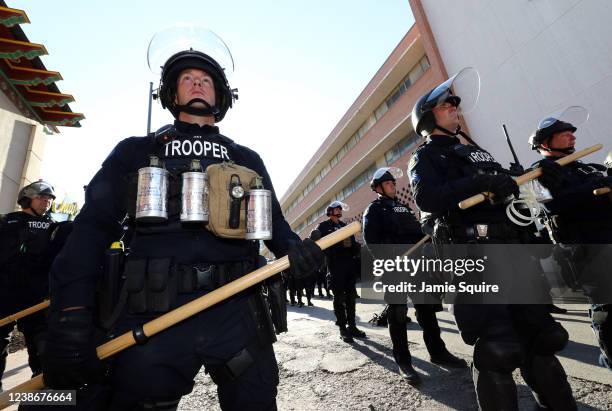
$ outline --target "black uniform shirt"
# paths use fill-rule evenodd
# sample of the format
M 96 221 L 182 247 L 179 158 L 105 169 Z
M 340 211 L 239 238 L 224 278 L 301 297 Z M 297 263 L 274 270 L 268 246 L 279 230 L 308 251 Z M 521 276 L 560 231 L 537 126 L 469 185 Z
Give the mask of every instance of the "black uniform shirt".
M 272 210 L 273 238 L 264 243 L 277 256 L 285 255 L 292 243 L 300 241 L 298 236 L 291 230 L 282 213 L 269 176 L 262 160 L 257 153 L 220 134 L 217 127 L 197 125 L 176 121 L 174 127 L 164 128 L 165 132 L 143 137 L 131 137 L 120 142 L 113 150 L 87 187 L 85 204 L 75 220 L 73 232 L 53 265 L 51 272 L 51 288 L 54 304 L 59 309 L 74 306 L 93 306 L 95 299 L 95 286 L 106 248 L 120 237 L 122 230 L 122 222 L 126 214 L 126 204 L 130 206 L 137 200 L 129 195 L 128 178 L 141 168 L 149 165 L 149 158 L 153 153 L 165 159 L 166 168 L 186 171 L 192 159 L 199 158 L 204 169 L 209 164 L 230 160 L 253 170 L 263 177 L 263 187 L 272 191 Z M 204 228 L 192 229 L 183 228 L 176 221 L 167 225 L 167 231 L 162 224 L 148 232 L 136 230 L 130 245 L 131 255 L 138 257 L 171 257 L 175 263 L 217 263 L 249 260 L 258 252 L 258 243 L 253 241 L 219 238 Z M 167 135 L 172 135 L 171 139 L 161 139 Z
M 612 203 L 607 195 L 594 196 L 593 190 L 604 186 L 602 181 L 606 174 L 606 167 L 598 164 L 587 164 L 578 161 L 562 166 L 563 178 L 561 187 L 550 191 L 554 199 L 545 204 L 552 214 L 561 216 L 564 222 L 574 223 L 584 221 L 595 221 L 608 222 L 612 221 Z
M 396 199 L 392 199 L 385 196 L 380 196 L 370 204 L 364 213 L 363 222 L 363 226 L 364 240 L 367 245 L 380 244 L 414 244 L 420 240 L 423 236 L 420 225 L 417 221 L 411 210 L 408 206 L 403 204 Z
M 21 276 L 26 275 L 35 276 L 46 285 L 49 266 L 50 262 L 47 255 L 47 249 L 51 231 L 54 221 L 47 215 L 41 217 L 19 211 L 7 215 L 0 225 L 0 272 L 5 281 L 12 282 L 9 276 Z
M 325 253 L 330 264 L 334 263 L 337 258 L 351 258 L 358 254 L 360 247 L 353 235 L 350 238 L 340 242 L 326 249 Z M 335 223 L 330 219 L 323 221 L 316 228 L 320 231 L 322 236 L 325 236 L 346 226 L 346 223 L 339 221 Z
M 488 202 L 484 202 L 465 210 L 460 210 L 458 206 L 459 202 L 481 192 L 481 190 L 474 177 L 479 174 L 503 172 L 503 168 L 489 153 L 474 146 L 461 144 L 459 138 L 443 135 L 436 135 L 415 151 L 408 165 L 408 172 L 415 201 L 421 212 L 421 220 L 427 220 L 452 215 L 461 222 L 468 224 L 478 222 L 502 222 L 506 221 L 504 205 L 492 205 Z

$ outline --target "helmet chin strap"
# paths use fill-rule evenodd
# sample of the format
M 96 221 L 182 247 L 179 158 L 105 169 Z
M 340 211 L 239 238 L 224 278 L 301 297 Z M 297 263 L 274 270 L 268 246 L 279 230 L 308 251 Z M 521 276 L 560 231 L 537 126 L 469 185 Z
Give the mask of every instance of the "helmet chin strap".
M 192 115 L 201 116 L 215 116 L 220 113 L 219 109 L 215 106 L 211 106 L 208 102 L 200 98 L 196 98 L 191 100 L 185 105 L 175 105 L 175 109 L 177 113 L 184 112 Z M 192 106 L 193 103 L 203 103 L 206 107 L 196 107 Z
M 436 124 L 435 123 L 435 127 L 448 135 L 453 136 L 461 135 L 463 137 L 471 144 L 478 148 L 478 149 L 483 150 L 471 137 L 461 130 L 461 125 L 458 125 L 455 132 L 451 132 L 451 131 L 440 126 Z

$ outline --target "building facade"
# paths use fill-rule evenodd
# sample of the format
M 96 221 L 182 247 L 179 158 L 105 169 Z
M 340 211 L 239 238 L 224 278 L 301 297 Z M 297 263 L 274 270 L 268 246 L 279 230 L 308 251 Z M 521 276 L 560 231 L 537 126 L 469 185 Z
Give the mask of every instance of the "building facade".
M 557 110 L 573 105 L 582 105 L 590 111 L 592 117 L 578 132 L 580 148 L 602 141 L 608 133 L 605 114 L 612 105 L 607 97 L 612 93 L 612 29 L 605 19 L 612 14 L 612 3 L 602 0 L 526 0 L 508 1 L 467 0 L 459 2 L 451 0 L 409 0 L 415 23 L 347 111 L 281 199 L 281 206 L 292 228 L 304 238 L 325 217 L 325 209 L 332 200 L 342 200 L 350 206 L 343 219 L 347 221 L 361 220 L 365 208 L 375 197 L 368 184 L 377 167 L 396 166 L 405 172 L 410 155 L 422 140 L 411 127 L 411 111 L 418 97 L 463 68 L 471 66 L 478 69 L 481 79 L 480 100 L 475 110 L 465 116 L 462 128 L 506 166 L 511 160 L 501 125 L 506 124 L 521 162 L 527 167 L 538 157 L 528 147 L 527 140 L 541 118 Z M 398 194 L 401 200 L 411 203 L 407 175 L 398 180 Z M 602 150 L 593 160 L 603 159 L 607 152 Z
M 5 2 L 0 0 L 0 195 L 0 215 L 19 209 L 16 202 L 20 188 L 43 177 L 41 173 L 45 145 L 50 135 L 58 132 L 57 126 L 80 126 L 79 121 L 85 117 L 80 113 L 73 113 L 68 104 L 75 100 L 71 95 L 61 93 L 54 83 L 62 79 L 60 72 L 47 70 L 39 57 L 48 53 L 44 45 L 30 42 L 18 25 L 29 23 L 29 19 L 24 11 L 7 7 Z

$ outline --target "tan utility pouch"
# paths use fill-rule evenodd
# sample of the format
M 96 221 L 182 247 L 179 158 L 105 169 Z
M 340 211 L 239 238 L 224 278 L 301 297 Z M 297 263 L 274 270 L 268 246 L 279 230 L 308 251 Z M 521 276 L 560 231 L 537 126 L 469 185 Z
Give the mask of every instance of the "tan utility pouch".
M 206 228 L 220 238 L 244 239 L 246 234 L 246 199 L 252 181 L 259 176 L 256 172 L 248 168 L 236 164 L 232 162 L 224 162 L 208 166 L 206 170 L 209 182 L 209 221 Z M 238 215 L 235 215 L 238 210 L 237 205 L 238 200 L 233 199 L 231 195 L 232 188 L 238 185 L 241 185 L 244 194 L 239 201 L 240 207 Z M 230 218 L 233 218 L 233 222 L 235 227 L 230 227 Z M 234 201 L 233 211 L 234 215 L 232 215 L 232 201 Z

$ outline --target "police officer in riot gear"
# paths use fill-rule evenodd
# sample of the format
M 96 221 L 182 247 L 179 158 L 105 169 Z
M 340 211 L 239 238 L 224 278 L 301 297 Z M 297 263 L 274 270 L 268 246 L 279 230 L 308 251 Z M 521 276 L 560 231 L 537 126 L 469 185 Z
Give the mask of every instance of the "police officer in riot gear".
M 56 196 L 53 187 L 47 182 L 41 180 L 25 186 L 19 192 L 17 201 L 22 210 L 7 215 L 0 225 L 0 319 L 41 302 L 48 296 L 48 274 L 50 265 L 49 244 L 54 222 L 48 213 Z M 34 376 L 41 373 L 40 349 L 46 329 L 46 320 L 44 310 L 18 320 L 17 327 L 24 335 L 28 353 L 28 362 Z M 0 379 L 5 369 L 9 336 L 15 324 L 8 324 L 0 328 Z
M 367 335 L 356 327 L 356 302 L 355 275 L 353 271 L 354 267 L 354 259 L 359 253 L 360 247 L 353 235 L 349 238 L 325 250 L 325 254 L 330 275 L 330 287 L 333 292 L 333 303 L 334 311 L 340 331 L 340 338 L 345 342 L 353 342 L 353 337 L 363 338 Z M 316 228 L 321 235 L 325 236 L 347 225 L 339 219 L 342 217 L 342 211 L 348 209 L 347 205 L 339 201 L 332 201 L 325 211 L 329 219 L 322 222 Z
M 594 256 L 587 245 L 602 244 L 612 244 L 612 201 L 609 195 L 594 195 L 593 190 L 606 187 L 612 187 L 612 171 L 604 165 L 577 161 L 562 167 L 554 161 L 575 152 L 575 147 L 577 126 L 588 119 L 588 112 L 583 107 L 571 106 L 559 113 L 548 116 L 541 121 L 538 127 L 529 140 L 532 149 L 537 150 L 544 158 L 537 163 L 539 167 L 552 169 L 547 175 L 538 179 L 551 192 L 553 199 L 546 204 L 551 216 L 547 223 L 553 241 L 565 244 L 575 244 L 583 248 L 583 253 L 574 253 L 574 256 L 582 255 L 578 261 L 572 261 L 572 267 L 582 267 L 585 261 Z M 587 295 L 594 303 L 591 309 L 592 327 L 598 340 L 601 350 L 599 361 L 601 365 L 612 369 L 612 297 L 608 295 L 597 295 L 601 290 L 595 290 Z M 582 277 L 579 271 L 576 276 Z
M 396 176 L 401 177 L 401 170 L 387 167 L 379 168 L 374 174 L 370 186 L 379 196 L 366 209 L 363 219 L 363 232 L 365 244 L 372 251 L 371 245 L 388 244 L 416 244 L 423 236 L 420 225 L 407 205 L 401 203 L 396 197 Z M 416 318 L 423 331 L 423 337 L 432 362 L 450 367 L 463 368 L 467 366 L 465 361 L 455 356 L 449 352 L 440 336 L 440 330 L 435 313 L 442 310 L 441 304 L 415 304 Z M 393 345 L 393 354 L 401 375 L 411 384 L 420 384 L 420 377 L 411 364 L 411 355 L 409 350 L 406 330 L 407 318 L 407 304 L 389 304 L 387 317 L 390 337 Z
M 123 272 L 128 297 L 112 330 L 114 334 L 131 330 L 152 318 L 188 302 L 254 270 L 257 266 L 259 242 L 245 239 L 242 214 L 234 216 L 238 228 L 232 231 L 233 205 L 237 201 L 239 211 L 245 189 L 238 177 L 247 170 L 263 178 L 263 186 L 272 192 L 272 239 L 264 241 L 277 257 L 288 254 L 292 273 L 298 277 L 308 274 L 323 259 L 321 249 L 309 239 L 303 241 L 292 231 L 284 218 L 264 164 L 257 153 L 221 134 L 215 124 L 222 120 L 237 96 L 226 78 L 233 68 L 233 61 L 225 43 L 212 32 L 193 26 L 177 26 L 156 34 L 149 46 L 149 67 L 162 67 L 159 95 L 163 106 L 175 115 L 175 123 L 149 136 L 126 138 L 116 146 L 87 187 L 85 204 L 75 221 L 73 233 L 52 267 L 50 328 L 44 372 L 46 384 L 53 388 L 72 388 L 100 383 L 105 369 L 97 357 L 95 336 L 96 284 L 105 249 L 121 234 L 124 215 L 134 215 L 138 192 L 148 180 L 136 182 L 137 171 L 149 165 L 150 157 L 155 156 L 168 172 L 167 219 L 135 223 Z M 180 398 L 192 390 L 195 376 L 202 365 L 217 385 L 220 404 L 222 409 L 276 409 L 278 370 L 272 345 L 275 338 L 268 307 L 264 305 L 259 287 L 252 287 L 200 313 L 145 341 L 118 354 L 113 360 L 111 373 L 104 382 L 111 388 L 106 409 L 176 409 Z M 210 200 L 210 223 L 181 223 L 180 174 L 189 170 L 195 159 L 203 170 L 239 170 L 226 176 L 233 186 L 208 194 L 224 200 L 217 203 L 231 204 L 230 217 L 217 221 L 216 233 L 210 227 L 215 210 Z M 141 189 L 139 200 L 152 191 Z M 150 202 L 149 207 L 161 207 L 160 203 Z
M 323 297 L 322 289 L 324 289 L 326 293 L 325 298 L 332 298 L 330 288 L 327 279 L 328 270 L 327 265 L 326 258 L 315 273 L 315 277 L 313 287 L 312 295 L 314 295 L 314 287 L 316 286 L 318 289 L 318 293 L 319 297 Z M 315 229 L 311 233 L 309 237 L 314 241 L 316 241 L 321 238 L 321 232 Z
M 503 202 L 508 196 L 518 195 L 519 189 L 516 183 L 493 157 L 475 143 L 463 144 L 457 136 L 463 136 L 468 142 L 473 141 L 460 128 L 459 113 L 467 111 L 476 104 L 480 80 L 474 69 L 464 69 L 421 97 L 414 106 L 412 120 L 415 131 L 428 139 L 415 152 L 409 163 L 409 175 L 415 201 L 421 212 L 422 223 L 433 229 L 433 239 L 436 244 L 508 244 L 529 242 L 530 232 L 508 223 Z M 564 370 L 554 354 L 566 345 L 569 335 L 552 317 L 545 306 L 523 305 L 517 306 L 500 304 L 487 306 L 464 304 L 454 304 L 455 318 L 463 340 L 474 347 L 472 370 L 479 406 L 481 410 L 517 409 L 517 392 L 511 371 L 520 367 L 523 377 L 534 393 L 540 406 L 556 409 L 577 409 Z M 464 210 L 458 209 L 459 202 L 477 193 L 492 192 L 497 202 L 486 202 Z M 528 264 L 528 261 L 517 261 L 516 264 Z

